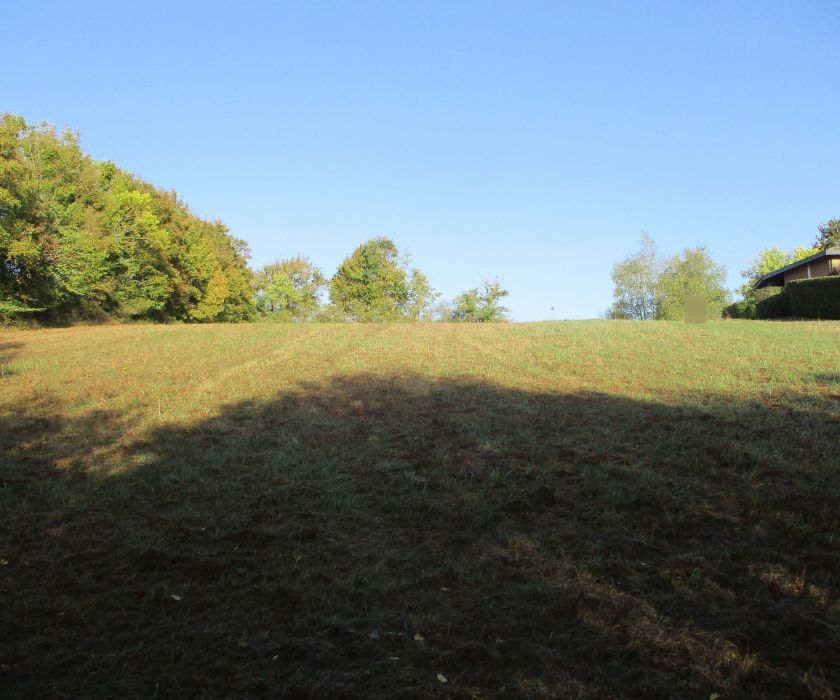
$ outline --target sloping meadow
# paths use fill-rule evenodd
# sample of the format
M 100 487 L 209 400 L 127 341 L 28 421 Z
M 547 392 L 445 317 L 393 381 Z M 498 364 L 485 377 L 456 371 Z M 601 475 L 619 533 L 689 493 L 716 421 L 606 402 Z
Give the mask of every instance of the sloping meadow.
M 840 429 L 840 323 L 723 322 L 696 327 L 668 323 L 567 322 L 476 326 L 440 324 L 386 325 L 127 326 L 1 333 L 0 342 L 0 679 L 6 697 L 684 697 L 829 698 L 838 692 L 840 661 L 838 433 Z

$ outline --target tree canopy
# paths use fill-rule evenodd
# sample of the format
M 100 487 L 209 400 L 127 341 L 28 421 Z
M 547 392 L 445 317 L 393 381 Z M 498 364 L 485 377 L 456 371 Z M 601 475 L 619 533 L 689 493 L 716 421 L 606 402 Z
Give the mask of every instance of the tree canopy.
M 832 247 L 836 247 L 840 246 L 840 219 L 832 219 L 818 227 L 819 234 L 813 245 L 819 250 L 825 250 Z
M 298 255 L 292 258 L 276 261 L 262 267 L 254 276 L 255 302 L 260 315 L 274 320 L 291 321 L 304 321 L 314 319 L 320 304 L 319 293 L 326 285 L 326 280 L 321 271 L 306 257 Z
M 655 243 L 648 233 L 643 232 L 640 251 L 615 264 L 611 274 L 614 285 L 613 297 L 614 301 L 608 313 L 609 318 L 617 318 L 647 320 L 656 317 L 656 289 L 660 266 L 657 255 Z
M 402 259 L 395 243 L 389 238 L 381 237 L 369 240 L 357 247 L 353 253 L 343 261 L 330 281 L 329 297 L 338 317 L 345 320 L 362 321 L 389 321 L 421 318 L 438 296 L 423 273 L 417 268 L 408 269 L 407 262 Z
M 762 276 L 804 258 L 819 252 L 819 248 L 798 247 L 789 253 L 785 253 L 776 247 L 763 249 L 756 258 L 752 260 L 749 267 L 741 272 L 741 277 L 746 281 L 736 290 L 742 297 L 747 298 Z
M 0 321 L 30 317 L 42 321 L 102 320 L 106 319 L 201 322 L 240 321 L 261 318 L 282 321 L 323 319 L 362 321 L 443 320 L 497 321 L 507 311 L 497 301 L 508 293 L 496 281 L 461 294 L 452 306 L 442 303 L 427 277 L 388 237 L 373 238 L 361 244 L 342 263 L 329 282 L 309 258 L 299 255 L 267 264 L 255 272 L 248 268 L 249 251 L 246 242 L 232 236 L 222 221 L 206 221 L 194 215 L 174 191 L 162 190 L 111 163 L 96 161 L 82 151 L 78 134 L 68 129 L 60 133 L 46 123 L 29 124 L 21 117 L 5 112 L 0 117 Z M 328 287 L 330 304 L 324 305 L 320 296 Z
M 82 151 L 76 132 L 58 132 L 48 124 L 27 124 L 23 118 L 5 112 L 0 120 L 0 320 L 30 316 L 45 321 L 124 319 L 133 320 L 207 322 L 252 320 L 256 317 L 286 322 L 319 319 L 374 321 L 440 319 L 438 296 L 427 276 L 404 256 L 390 238 L 379 237 L 364 242 L 341 264 L 329 282 L 309 258 L 299 255 L 267 264 L 255 272 L 247 267 L 249 252 L 245 242 L 232 236 L 221 221 L 206 221 L 192 214 L 174 192 L 161 190 L 109 162 L 96 162 Z M 330 305 L 323 306 L 320 294 L 329 286 Z
M 219 321 L 248 319 L 252 310 L 252 295 L 245 242 L 232 237 L 222 222 L 207 222 L 193 215 L 173 192 L 162 191 L 107 162 L 96 162 L 82 152 L 77 134 L 67 130 L 60 134 L 46 124 L 29 125 L 20 117 L 5 113 L 0 123 L 0 315 L 31 313 L 46 318 L 110 317 L 160 320 Z
M 683 320 L 685 313 L 685 303 L 688 296 L 702 296 L 706 301 L 706 317 L 711 318 L 720 318 L 724 307 L 730 302 L 730 291 L 725 287 L 726 277 L 726 268 L 716 263 L 706 247 L 689 248 L 665 261 L 662 271 L 657 280 L 656 291 L 656 318 L 666 320 Z
M 476 323 L 501 321 L 506 319 L 507 308 L 501 305 L 500 301 L 503 297 L 508 296 L 509 292 L 503 288 L 499 280 L 489 280 L 484 282 L 482 287 L 470 289 L 459 295 L 453 301 L 451 311 L 451 320 Z
M 663 260 L 658 257 L 654 240 L 646 233 L 642 233 L 640 252 L 631 255 L 614 265 L 612 272 L 614 301 L 607 313 L 608 318 L 645 320 L 649 319 L 672 320 L 682 320 L 685 316 L 686 299 L 690 296 L 701 296 L 706 300 L 707 318 L 719 318 L 730 297 L 729 290 L 725 288 L 726 268 L 716 263 L 707 247 L 687 248 L 679 254 Z

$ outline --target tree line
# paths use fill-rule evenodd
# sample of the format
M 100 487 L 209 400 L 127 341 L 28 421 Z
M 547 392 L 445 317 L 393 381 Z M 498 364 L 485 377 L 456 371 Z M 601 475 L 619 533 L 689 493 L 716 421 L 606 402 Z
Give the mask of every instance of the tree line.
M 756 304 L 760 297 L 754 287 L 763 275 L 826 249 L 840 246 L 840 219 L 832 219 L 818 227 L 818 235 L 811 246 L 799 246 L 788 254 L 775 247 L 763 249 L 740 275 L 746 281 L 735 290 L 741 298 L 733 303 L 731 292 L 725 287 L 727 269 L 715 261 L 707 247 L 686 248 L 679 254 L 664 259 L 659 256 L 653 239 L 646 233 L 642 234 L 640 250 L 615 264 L 611 274 L 614 287 L 612 304 L 605 315 L 609 318 L 646 320 L 650 319 L 682 320 L 687 296 L 702 296 L 706 301 L 707 318 L 756 318 Z
M 343 261 L 329 280 L 307 257 L 299 256 L 267 264 L 254 274 L 254 300 L 257 316 L 264 319 L 283 321 L 344 321 L 367 322 L 398 321 L 440 321 L 489 322 L 505 320 L 507 311 L 500 300 L 509 294 L 497 279 L 485 281 L 482 286 L 467 290 L 448 303 L 440 301 L 440 293 L 435 290 L 424 273 L 412 265 L 409 257 L 401 254 L 392 239 L 381 237 L 363 242 Z M 322 300 L 326 291 L 327 301 Z
M 268 264 L 256 272 L 247 267 L 250 253 L 246 242 L 233 236 L 221 221 L 208 222 L 194 215 L 174 192 L 161 190 L 109 162 L 97 162 L 81 151 L 78 133 L 68 130 L 59 133 L 48 124 L 27 124 L 22 117 L 4 112 L 0 126 L 0 320 L 32 318 L 44 321 L 127 319 L 158 321 L 229 322 L 267 319 L 281 321 L 324 320 L 347 321 L 445 320 L 478 322 L 504 320 L 506 311 L 499 301 L 508 294 L 497 280 L 488 281 L 444 304 L 424 274 L 387 238 L 376 238 L 359 245 L 329 280 L 309 259 L 300 255 Z
M 4 112 L 0 128 L 0 320 L 30 318 L 45 321 L 124 319 L 191 322 L 280 321 L 398 321 L 427 320 L 481 322 L 505 320 L 507 310 L 500 301 L 509 294 L 498 280 L 488 280 L 444 303 L 427 278 L 389 238 L 374 238 L 359 245 L 329 278 L 304 255 L 277 260 L 254 272 L 248 265 L 250 252 L 245 241 L 235 238 L 221 221 L 208 222 L 194 215 L 174 192 L 161 190 L 107 161 L 98 163 L 82 152 L 77 133 L 67 130 L 60 133 L 47 124 L 27 124 L 22 117 Z M 840 218 L 821 225 L 815 242 L 787 253 L 776 248 L 763 249 L 741 276 L 745 281 L 737 290 L 741 298 L 734 303 L 725 285 L 726 271 L 705 247 L 688 248 L 670 258 L 661 258 L 651 237 L 643 233 L 640 250 L 613 266 L 614 300 L 606 315 L 611 318 L 648 319 L 682 319 L 687 294 L 705 297 L 708 317 L 730 316 L 754 319 L 757 299 L 754 286 L 762 275 L 824 249 L 840 245 Z

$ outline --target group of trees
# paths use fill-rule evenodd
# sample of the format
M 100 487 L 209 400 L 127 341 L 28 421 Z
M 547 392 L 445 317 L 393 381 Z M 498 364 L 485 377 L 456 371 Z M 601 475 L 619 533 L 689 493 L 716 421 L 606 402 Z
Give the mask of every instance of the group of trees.
M 439 302 L 440 294 L 434 290 L 425 274 L 411 264 L 409 257 L 401 254 L 392 239 L 381 237 L 366 241 L 344 260 L 329 281 L 308 258 L 300 256 L 266 265 L 254 274 L 255 305 L 259 315 L 266 319 L 293 321 L 317 320 L 370 322 L 431 320 L 444 321 L 484 322 L 504 320 L 506 311 L 499 301 L 508 294 L 497 280 L 485 282 L 482 290 L 472 289 L 460 295 L 450 304 Z M 322 304 L 321 295 L 328 291 L 328 302 Z
M 645 320 L 649 319 L 678 320 L 684 317 L 685 299 L 689 296 L 701 296 L 706 299 L 707 316 L 711 318 L 720 317 L 723 309 L 730 302 L 730 292 L 725 288 L 726 268 L 716 263 L 706 247 L 688 248 L 679 254 L 663 260 L 657 253 L 655 243 L 647 233 L 643 233 L 639 252 L 629 256 L 615 265 L 611 271 L 614 284 L 614 301 L 607 314 L 609 318 Z
M 427 277 L 400 255 L 394 243 L 386 238 L 373 239 L 359 246 L 329 281 L 307 258 L 299 256 L 267 265 L 255 273 L 248 266 L 249 251 L 245 242 L 233 237 L 222 222 L 207 222 L 193 215 L 175 193 L 161 190 L 107 162 L 96 162 L 82 152 L 76 132 L 58 132 L 47 124 L 27 124 L 23 118 L 5 112 L 0 119 L 0 319 L 33 317 L 47 321 L 111 318 L 201 322 L 267 319 L 376 321 L 430 319 L 473 321 L 500 320 L 505 310 L 497 301 L 507 293 L 496 283 L 488 283 L 484 293 L 471 289 L 450 305 L 441 304 Z M 328 288 L 329 303 L 322 303 L 322 293 Z M 475 303 L 461 303 L 474 297 Z
M 27 125 L 23 119 L 6 113 L 0 119 L 0 317 L 37 314 L 43 318 L 111 317 L 201 321 L 247 319 L 252 313 L 250 274 L 246 264 L 247 244 L 230 236 L 223 223 L 199 220 L 172 192 L 163 192 L 107 162 L 95 162 L 81 151 L 77 135 L 69 131 L 60 134 L 46 125 Z
M 706 299 L 708 318 L 716 318 L 724 315 L 740 318 L 755 318 L 757 302 L 762 295 L 754 287 L 763 275 L 826 249 L 840 246 L 840 219 L 832 219 L 818 227 L 818 236 L 811 247 L 797 247 L 788 254 L 776 247 L 763 249 L 741 274 L 745 282 L 736 290 L 742 299 L 730 305 L 730 294 L 725 286 L 726 268 L 716 263 L 706 247 L 688 248 L 678 255 L 662 260 L 657 254 L 655 243 L 647 233 L 643 233 L 639 252 L 631 255 L 614 265 L 612 272 L 614 287 L 614 301 L 607 313 L 609 318 L 674 320 L 683 318 L 686 296 L 701 296 Z

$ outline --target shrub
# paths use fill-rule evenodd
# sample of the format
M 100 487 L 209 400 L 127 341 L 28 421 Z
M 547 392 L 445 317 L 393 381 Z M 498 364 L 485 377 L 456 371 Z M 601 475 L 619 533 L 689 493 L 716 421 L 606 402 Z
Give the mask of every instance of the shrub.
M 832 319 L 840 319 L 840 276 L 833 275 L 809 279 L 792 281 L 786 287 L 790 313 L 795 316 L 809 318 Z
M 757 305 L 765 300 L 778 297 L 785 290 L 781 287 L 770 286 L 758 289 L 750 289 L 746 294 L 743 300 L 735 302 L 724 309 L 724 316 L 728 318 L 741 319 L 774 318 L 787 315 L 787 310 L 782 299 L 769 302 L 762 307 L 764 316 L 757 316 Z
M 752 292 L 753 299 L 755 300 L 755 318 L 762 319 L 768 319 L 781 318 L 790 315 L 788 300 L 788 296 L 784 287 L 765 287 Z
M 732 319 L 755 319 L 755 303 L 748 299 L 735 302 L 724 308 L 722 317 Z

